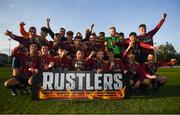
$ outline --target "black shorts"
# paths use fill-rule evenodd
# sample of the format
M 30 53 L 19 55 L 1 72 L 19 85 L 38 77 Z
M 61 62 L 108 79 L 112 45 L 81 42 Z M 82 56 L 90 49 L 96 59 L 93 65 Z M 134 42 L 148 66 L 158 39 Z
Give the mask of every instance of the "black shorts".
M 21 76 L 17 77 L 14 78 L 20 82 L 20 85 L 26 86 L 28 83 L 28 79 L 26 79 Z
M 13 70 L 15 68 L 20 68 L 21 64 L 20 62 L 20 58 L 18 57 L 13 57 L 12 66 Z
M 132 81 L 133 79 L 133 85 L 140 79 L 136 76 L 131 75 L 130 78 Z

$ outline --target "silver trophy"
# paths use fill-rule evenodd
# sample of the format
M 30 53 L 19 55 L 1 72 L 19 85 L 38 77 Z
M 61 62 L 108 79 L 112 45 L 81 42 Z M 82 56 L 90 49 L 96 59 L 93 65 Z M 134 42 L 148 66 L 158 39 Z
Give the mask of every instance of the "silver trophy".
M 79 71 L 83 68 L 83 62 L 81 61 L 76 61 L 74 65 L 75 69 Z

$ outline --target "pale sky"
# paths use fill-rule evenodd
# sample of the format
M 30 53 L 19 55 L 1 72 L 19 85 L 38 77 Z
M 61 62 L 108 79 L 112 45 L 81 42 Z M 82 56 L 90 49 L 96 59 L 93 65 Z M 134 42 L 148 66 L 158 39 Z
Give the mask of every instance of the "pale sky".
M 94 32 L 99 33 L 100 31 L 104 31 L 108 37 L 109 33 L 108 30 L 110 26 L 115 26 L 118 32 L 124 32 L 127 38 L 130 32 L 135 32 L 139 35 L 138 28 L 139 24 L 143 23 L 147 25 L 148 32 L 155 27 L 163 16 L 163 13 L 168 13 L 167 18 L 165 22 L 161 28 L 154 37 L 154 41 L 157 45 L 161 44 L 165 44 L 167 42 L 172 43 L 175 47 L 176 51 L 180 52 L 180 5 L 180 0 L 0 0 L 0 47 L 0 53 L 8 53 L 9 44 L 7 38 L 4 34 L 5 30 L 10 30 L 15 34 L 20 35 L 19 30 L 19 22 L 23 21 L 27 24 L 25 25 L 26 31 L 32 25 L 36 27 L 39 34 L 41 26 L 46 26 L 45 22 L 47 17 L 51 18 L 51 27 L 54 32 L 58 32 L 59 28 L 62 27 L 66 28 L 67 31 L 71 30 L 75 33 L 79 31 L 84 35 L 85 29 L 93 23 L 94 25 L 95 23 Z M 11 40 L 11 49 L 18 44 L 15 40 Z M 48 39 L 51 40 L 51 39 L 48 35 Z

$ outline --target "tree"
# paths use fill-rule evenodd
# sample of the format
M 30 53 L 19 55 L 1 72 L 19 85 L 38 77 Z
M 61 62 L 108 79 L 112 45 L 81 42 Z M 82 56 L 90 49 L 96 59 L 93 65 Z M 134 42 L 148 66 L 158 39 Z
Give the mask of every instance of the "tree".
M 160 60 L 165 60 L 173 58 L 176 58 L 176 50 L 175 50 L 173 45 L 170 43 L 166 42 L 166 44 L 164 45 L 160 45 L 158 50 L 157 53 L 157 59 Z

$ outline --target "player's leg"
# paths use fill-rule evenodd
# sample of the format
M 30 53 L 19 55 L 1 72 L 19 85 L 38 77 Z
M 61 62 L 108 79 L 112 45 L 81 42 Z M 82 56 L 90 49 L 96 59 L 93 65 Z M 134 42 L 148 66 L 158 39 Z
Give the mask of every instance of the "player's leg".
M 28 79 L 24 78 L 23 75 L 20 77 L 20 93 L 23 95 L 29 95 L 30 93 L 27 89 L 28 83 Z
M 18 88 L 19 89 L 20 88 L 20 84 L 19 80 L 18 80 L 14 77 L 10 79 L 5 82 L 4 85 L 7 89 L 8 88 L 12 89 L 12 94 L 13 96 L 17 95 L 16 89 Z
M 147 89 L 150 83 L 151 83 L 151 79 L 149 79 L 147 78 L 143 80 L 140 84 L 139 88 L 139 92 L 144 95 L 147 95 L 148 93 Z
M 153 79 L 152 85 L 154 90 L 156 91 L 167 82 L 167 78 L 164 76 L 158 76 L 154 81 Z
M 140 81 L 134 81 L 133 89 L 138 89 L 140 85 Z
M 12 74 L 13 77 L 17 77 L 20 76 L 20 66 L 21 66 L 20 62 L 20 58 L 16 57 L 13 57 L 12 66 L 13 71 Z
M 33 76 L 28 79 L 28 83 L 31 87 L 32 86 L 33 78 Z
M 130 84 L 130 75 L 127 71 L 127 73 L 123 75 L 123 81 L 125 88 L 126 86 L 125 93 L 125 97 L 123 98 L 127 99 L 131 97 L 132 89 L 131 85 Z

